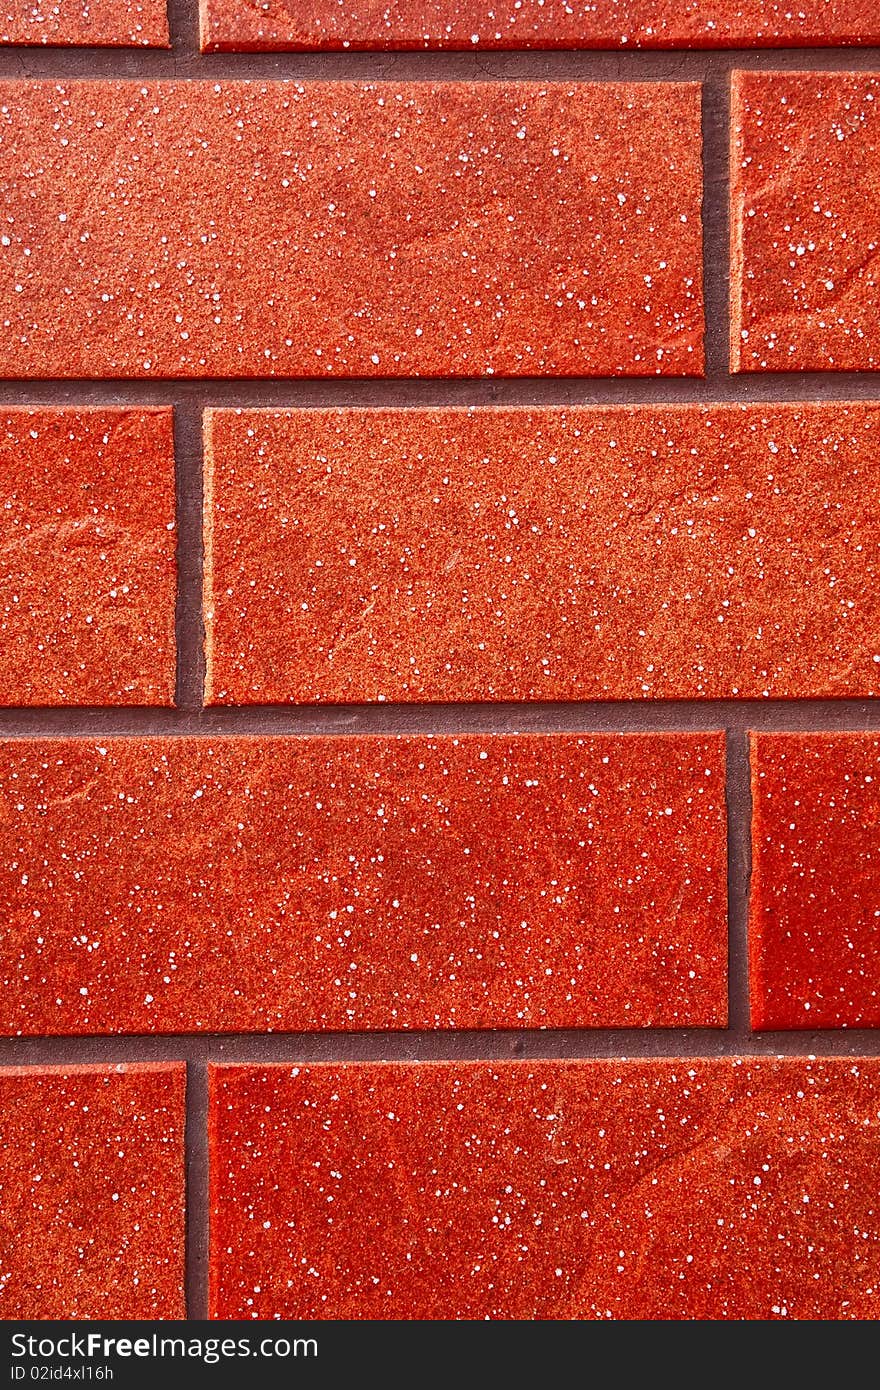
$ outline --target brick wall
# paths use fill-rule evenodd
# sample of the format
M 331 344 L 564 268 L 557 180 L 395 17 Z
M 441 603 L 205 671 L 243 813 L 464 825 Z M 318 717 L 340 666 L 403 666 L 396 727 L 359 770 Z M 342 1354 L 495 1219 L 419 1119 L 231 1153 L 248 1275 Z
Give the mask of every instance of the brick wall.
M 229 0 L 156 0 L 0 4 L 0 909 L 2 924 L 0 1316 L 869 1318 L 877 1315 L 880 1027 L 880 488 L 877 481 L 880 221 L 880 21 L 863 0 L 758 3 L 386 4 Z

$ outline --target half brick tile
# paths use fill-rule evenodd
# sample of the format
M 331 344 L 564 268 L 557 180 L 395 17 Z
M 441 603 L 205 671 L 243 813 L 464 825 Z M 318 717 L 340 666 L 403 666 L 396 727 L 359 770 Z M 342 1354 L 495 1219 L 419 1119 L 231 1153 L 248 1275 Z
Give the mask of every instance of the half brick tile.
M 880 365 L 880 230 L 874 210 L 880 174 L 880 75 L 860 72 L 754 72 L 734 73 L 732 94 L 731 211 L 731 358 L 734 371 L 876 370 Z
M 426 737 L 12 740 L 0 745 L 0 862 L 7 866 L 0 905 L 7 930 L 1 1031 L 9 1034 L 630 1026 L 723 1026 L 726 1016 L 724 740 L 722 734 Z
M 209 703 L 228 703 L 866 696 L 880 692 L 877 639 L 880 622 L 880 406 L 857 404 L 516 409 L 209 411 L 206 424 L 206 614 Z
M 880 737 L 866 733 L 760 734 L 752 735 L 753 849 L 750 926 L 751 1000 L 753 1026 L 760 1029 L 880 1027 Z
M 880 1157 L 880 1061 L 876 1059 L 657 1059 L 646 1061 L 220 1066 L 211 1067 L 211 1312 L 217 1318 L 411 1318 L 848 1319 L 876 1317 L 880 1280 L 876 1174 Z
M 0 221 L 6 245 L 0 258 L 0 295 L 7 313 L 0 345 L 0 373 L 12 377 L 254 377 L 701 374 L 702 366 L 700 91 L 698 84 L 163 82 L 0 83 Z
M 175 701 L 175 469 L 171 410 L 23 409 L 0 411 L 0 705 L 170 705 Z
M 184 1115 L 185 1065 L 119 1065 L 5 1069 L 0 1072 L 0 1125 L 3 1159 L 0 1169 L 0 1319 L 171 1319 L 184 1317 Z

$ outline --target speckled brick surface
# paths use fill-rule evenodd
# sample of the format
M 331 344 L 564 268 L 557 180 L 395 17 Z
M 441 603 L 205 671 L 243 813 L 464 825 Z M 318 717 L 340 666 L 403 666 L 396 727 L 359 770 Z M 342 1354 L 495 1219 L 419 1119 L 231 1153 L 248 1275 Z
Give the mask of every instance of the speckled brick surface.
M 165 0 L 0 0 L 0 45 L 75 45 L 168 47 L 169 35 Z
M 0 856 L 7 867 L 0 911 L 9 927 L 2 1028 L 9 1033 L 216 1032 L 531 1026 L 575 1027 L 724 1025 L 726 1014 L 723 741 L 717 736 L 537 737 L 278 740 L 272 739 L 57 741 L 0 745 Z
M 641 1061 L 327 1065 L 211 1068 L 211 1308 L 225 1318 L 874 1318 L 880 1278 L 880 1244 L 876 1228 L 880 1064 L 875 1060 L 680 1059 Z
M 697 84 L 493 84 L 491 103 L 476 83 L 71 83 L 0 84 L 0 222 L 7 221 L 10 244 L 0 262 L 0 297 L 8 306 L 8 328 L 0 342 L 0 371 L 9 376 L 364 376 L 700 374 L 702 367 L 700 93 Z M 96 179 L 108 192 L 101 218 L 91 216 Z
M 0 4 L 0 985 L 0 1316 L 221 1319 L 875 1319 L 880 1072 L 877 832 L 880 729 L 877 215 L 880 11 L 866 0 L 546 0 L 302 0 L 56 0 L 49 6 Z
M 175 493 L 172 417 L 169 411 L 20 409 L 0 412 L 0 705 L 167 705 L 173 703 L 175 680 Z
M 758 1028 L 880 1027 L 880 737 L 855 734 L 762 734 L 752 739 L 752 768 L 754 801 L 751 948 L 753 1022 Z
M 731 215 L 732 219 L 731 352 L 733 369 L 742 371 L 875 370 L 880 364 L 880 312 L 877 295 L 880 230 L 871 212 L 880 171 L 880 77 L 867 73 L 740 73 L 734 73 L 732 92 Z
M 207 699 L 217 702 L 618 699 L 869 695 L 878 691 L 880 499 L 874 475 L 880 414 L 874 404 L 846 406 L 652 407 L 552 410 L 211 412 L 206 427 L 206 557 Z
M 0 1072 L 0 1319 L 131 1319 L 176 1318 L 184 1315 L 184 1106 L 185 1068 L 181 1065 L 98 1065 L 86 1067 L 14 1068 Z
M 561 48 L 708 48 L 877 43 L 880 39 L 880 22 L 871 0 L 809 0 L 796 6 L 759 0 L 599 0 L 595 3 L 549 4 L 540 0 L 394 0 L 254 0 L 201 0 L 201 34 L 203 50 L 397 48 L 408 49 Z

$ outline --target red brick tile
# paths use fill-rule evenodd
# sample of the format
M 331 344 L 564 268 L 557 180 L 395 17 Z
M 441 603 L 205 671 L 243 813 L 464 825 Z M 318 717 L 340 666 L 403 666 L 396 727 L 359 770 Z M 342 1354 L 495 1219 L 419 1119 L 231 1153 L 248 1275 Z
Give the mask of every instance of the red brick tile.
M 167 705 L 173 703 L 175 680 L 175 489 L 172 414 L 170 410 L 55 410 L 16 409 L 0 413 L 0 705 Z
M 169 47 L 169 36 L 166 0 L 0 0 L 0 45 L 72 45 Z
M 184 1317 L 184 1065 L 121 1065 L 13 1069 L 0 1071 L 0 1132 L 3 1141 L 0 1180 L 0 1319 L 140 1319 Z
M 733 78 L 731 352 L 734 371 L 789 370 L 859 370 L 880 368 L 880 309 L 878 264 L 880 237 L 872 210 L 880 177 L 880 75 L 865 73 L 787 73 L 739 72 Z
M 868 0 L 810 0 L 795 6 L 763 0 L 701 0 L 686 6 L 678 0 L 602 0 L 582 6 L 551 6 L 540 0 L 502 0 L 501 4 L 478 0 L 398 0 L 391 6 L 384 0 L 306 0 L 263 0 L 201 0 L 201 32 L 203 50 L 327 49 L 611 48 L 706 48 L 865 43 L 880 42 L 880 26 L 876 6 Z
M 866 733 L 766 734 L 752 735 L 753 861 L 750 931 L 752 1022 L 757 1029 L 880 1027 L 880 851 L 877 844 L 880 821 L 880 737 Z
M 875 462 L 880 443 L 880 407 L 868 404 L 446 410 L 212 411 L 207 418 L 206 603 L 209 702 L 220 703 L 392 700 L 504 700 L 868 695 L 880 692 L 876 634 L 880 625 L 880 503 Z
M 0 915 L 6 926 L 2 1032 L 27 1034 L 554 1026 L 723 1025 L 726 1015 L 725 837 L 723 735 L 425 737 L 16 740 L 0 746 Z
M 9 376 L 347 376 L 579 374 L 699 374 L 702 369 L 700 90 L 697 84 L 382 83 L 113 82 L 0 83 L 0 227 L 10 243 L 0 257 L 0 298 L 6 307 L 0 344 L 0 373 Z
M 663 1059 L 638 1061 L 321 1065 L 211 1068 L 211 1312 L 217 1318 L 400 1318 L 875 1319 L 880 1288 L 876 1171 L 880 1157 L 880 1062 L 876 1059 Z

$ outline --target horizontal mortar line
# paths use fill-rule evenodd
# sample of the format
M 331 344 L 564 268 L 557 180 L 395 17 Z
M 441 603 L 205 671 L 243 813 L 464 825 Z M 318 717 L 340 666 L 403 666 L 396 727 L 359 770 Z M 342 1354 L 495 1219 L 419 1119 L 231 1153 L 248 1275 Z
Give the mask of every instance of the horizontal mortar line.
M 500 406 L 650 405 L 795 404 L 814 401 L 831 405 L 851 400 L 880 401 L 880 372 L 721 374 L 705 378 L 660 378 L 533 377 L 274 379 L 169 378 L 152 380 L 122 378 L 0 380 L 0 406 L 62 407 L 75 406 L 123 407 L 188 405 L 200 408 L 328 408 L 350 406 L 366 408 Z
M 0 709 L 0 737 L 120 736 L 338 734 L 502 734 L 553 732 L 591 733 L 749 730 L 823 732 L 880 730 L 880 698 L 861 699 L 727 700 L 636 700 L 528 702 L 386 703 L 371 704 L 218 706 L 195 709 L 161 709 L 137 707 L 19 707 Z
M 737 69 L 823 71 L 880 69 L 880 45 L 838 45 L 777 48 L 657 49 L 554 47 L 525 49 L 407 50 L 290 51 L 270 53 L 199 53 L 194 40 L 169 49 L 42 46 L 0 47 L 0 78 L 52 79 L 107 78 L 136 81 L 147 78 L 175 78 L 179 80 L 304 80 L 423 81 L 463 80 L 483 82 L 512 80 L 699 81 L 705 76 Z
M 743 1035 L 724 1030 L 678 1029 L 460 1030 L 439 1029 L 435 1031 L 270 1034 L 138 1035 L 20 1038 L 0 1040 L 0 1066 L 63 1065 L 168 1061 L 254 1063 L 389 1061 L 467 1061 L 606 1059 L 661 1057 L 775 1056 L 880 1056 L 880 1029 L 796 1031 Z

